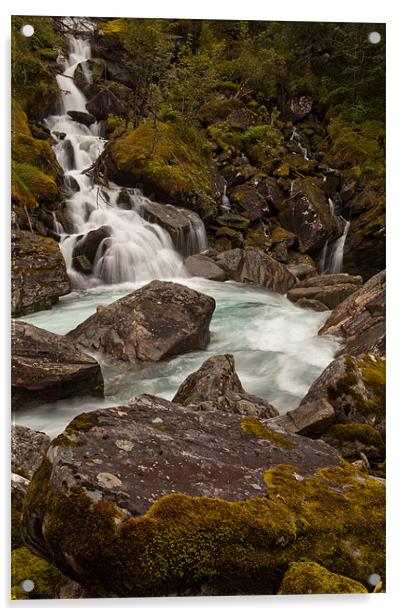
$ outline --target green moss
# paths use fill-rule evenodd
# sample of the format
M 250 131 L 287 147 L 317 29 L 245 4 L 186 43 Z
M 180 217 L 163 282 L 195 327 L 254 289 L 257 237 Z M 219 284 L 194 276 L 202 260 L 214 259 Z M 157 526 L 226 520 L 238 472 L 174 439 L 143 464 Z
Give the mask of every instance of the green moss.
M 241 420 L 241 426 L 243 431 L 247 434 L 251 434 L 260 438 L 269 440 L 279 446 L 286 449 L 292 449 L 296 448 L 296 445 L 276 432 L 267 428 L 263 424 L 260 420 L 254 417 L 246 417 Z
M 242 147 L 248 156 L 256 163 L 260 164 L 265 167 L 271 168 L 275 160 L 281 159 L 285 152 L 283 135 L 279 130 L 268 124 L 253 126 L 242 133 L 240 139 Z
M 233 98 L 213 98 L 200 109 L 199 116 L 200 121 L 209 124 L 220 122 L 225 120 L 229 114 L 241 106 L 239 99 Z
M 22 547 L 13 551 L 11 557 L 11 580 L 12 585 L 11 594 L 11 599 L 50 599 L 55 598 L 57 589 L 66 579 L 58 569 L 44 560 L 33 555 L 26 547 Z M 25 580 L 33 580 L 35 587 L 30 593 L 26 592 L 22 589 L 21 584 Z
M 54 180 L 35 167 L 27 163 L 20 163 L 12 162 L 12 180 L 11 191 L 12 201 L 23 207 L 25 206 L 31 209 L 35 209 L 39 202 L 53 202 L 57 197 L 58 193 L 58 189 Z
M 28 119 L 26 114 L 17 100 L 13 98 L 12 101 L 11 127 L 14 133 L 19 133 L 25 135 L 31 136 L 31 132 L 28 125 Z
M 347 577 L 333 573 L 314 562 L 297 562 L 291 564 L 283 579 L 278 593 L 279 595 L 298 594 L 334 594 L 367 593 L 367 589 L 360 583 Z
M 241 150 L 241 134 L 239 130 L 234 129 L 226 122 L 218 122 L 209 126 L 207 132 L 208 136 L 225 152 L 231 156 L 233 149 L 237 150 Z
M 72 420 L 65 430 L 67 434 L 70 434 L 80 432 L 87 432 L 96 425 L 97 425 L 95 413 L 89 413 L 83 413 L 78 416 Z
M 48 176 L 55 182 L 59 182 L 64 175 L 57 161 L 54 153 L 48 141 L 35 139 L 31 135 L 20 133 L 13 133 L 12 144 L 12 159 L 18 163 L 25 163 L 35 167 Z
M 301 478 L 296 467 L 284 466 L 269 469 L 265 474 L 268 496 L 232 502 L 211 498 L 190 496 L 176 493 L 165 496 L 152 505 L 146 514 L 127 519 L 116 505 L 105 500 L 93 502 L 79 486 L 69 492 L 50 493 L 48 465 L 35 474 L 28 492 L 30 517 L 34 511 L 45 535 L 47 547 L 54 555 L 57 566 L 69 575 L 71 559 L 82 572 L 83 582 L 102 590 L 103 595 L 134 596 L 158 595 L 198 588 L 207 583 L 214 591 L 224 593 L 276 593 L 284 573 L 292 562 L 302 559 L 312 560 L 338 574 L 347 576 L 364 583 L 373 570 L 384 576 L 385 556 L 384 486 L 346 463 L 341 467 L 324 469 L 309 477 Z
M 13 550 L 22 546 L 21 529 L 22 504 L 19 500 L 12 496 L 11 503 L 11 544 Z
M 379 432 L 374 427 L 367 424 L 357 423 L 349 424 L 337 424 L 331 427 L 328 432 L 328 435 L 334 437 L 341 442 L 356 441 L 368 445 L 372 445 L 381 449 L 384 449 L 384 442 Z
M 195 130 L 172 123 L 155 122 L 148 120 L 136 129 L 127 132 L 119 138 L 110 143 L 110 154 L 118 173 L 128 176 L 132 183 L 142 183 L 159 195 L 170 200 L 174 203 L 190 206 L 196 203 L 197 199 L 211 200 L 212 181 L 208 158 L 207 146 L 200 133 Z
M 328 396 L 331 401 L 335 401 L 339 398 L 349 396 L 353 401 L 358 411 L 362 414 L 367 416 L 372 414 L 379 419 L 385 416 L 385 391 L 386 363 L 384 358 L 373 357 L 367 354 L 358 358 L 347 356 L 345 362 L 345 373 L 343 377 L 339 379 L 335 385 L 331 385 L 327 387 Z M 361 380 L 367 392 L 364 396 L 357 386 Z

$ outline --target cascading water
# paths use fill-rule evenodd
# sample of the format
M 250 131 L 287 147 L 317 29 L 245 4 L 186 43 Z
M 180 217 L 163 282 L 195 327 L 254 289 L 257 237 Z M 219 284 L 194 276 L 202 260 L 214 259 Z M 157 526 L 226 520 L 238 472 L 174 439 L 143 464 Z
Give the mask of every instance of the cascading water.
M 341 273 L 343 265 L 344 248 L 350 225 L 350 222 L 346 220 L 341 216 L 337 217 L 342 220 L 344 224 L 343 234 L 335 241 L 330 249 L 329 248 L 328 240 L 326 241 L 321 253 L 318 263 L 318 269 L 321 274 L 332 274 Z M 336 205 L 331 196 L 328 200 L 328 206 L 332 216 L 336 217 Z
M 83 68 L 85 77 L 89 82 L 92 78 L 85 62 L 91 57 L 90 45 L 87 40 L 70 37 L 68 58 L 65 63 L 63 75 L 58 75 L 57 80 L 62 93 L 60 101 L 60 114 L 47 118 L 47 126 L 57 140 L 54 150 L 59 163 L 65 172 L 67 185 L 76 188 L 63 204 L 74 232 L 67 234 L 59 221 L 54 228 L 61 235 L 61 248 L 73 286 L 79 288 L 99 285 L 103 282 L 110 283 L 166 278 L 185 275 L 182 256 L 205 251 L 208 247 L 204 226 L 196 215 L 188 214 L 189 224 L 186 232 L 179 233 L 176 247 L 168 232 L 157 224 L 148 221 L 141 214 L 146 203 L 151 203 L 137 190 L 126 191 L 128 199 L 123 208 L 119 205 L 119 195 L 121 188 L 113 184 L 106 188 L 95 186 L 85 172 L 95 161 L 104 149 L 105 140 L 100 137 L 100 126 L 96 122 L 88 127 L 74 120 L 68 115 L 69 111 L 86 112 L 86 98 L 74 83 L 73 76 L 79 63 Z M 95 256 L 91 275 L 85 275 L 75 270 L 73 264 L 75 248 L 86 234 L 102 227 L 109 229 L 111 235 L 101 241 Z
M 70 51 L 64 74 L 58 77 L 59 87 L 69 93 L 62 98 L 59 115 L 48 118 L 47 123 L 57 141 L 55 148 L 56 155 L 66 174 L 65 182 L 71 193 L 65 202 L 66 217 L 72 229 L 63 228 L 60 221 L 55 221 L 55 230 L 61 234 L 61 247 L 75 290 L 63 298 L 50 310 L 24 316 L 23 320 L 56 333 L 65 334 L 95 312 L 98 305 L 107 305 L 155 278 L 174 279 L 215 298 L 216 308 L 211 324 L 211 342 L 206 350 L 183 354 L 167 361 L 139 366 L 124 365 L 99 354 L 97 358 L 101 365 L 105 383 L 105 400 L 86 398 L 69 399 L 19 412 L 15 421 L 34 429 L 43 430 L 52 436 L 58 434 L 72 418 L 86 410 L 127 402 L 133 396 L 145 392 L 171 399 L 181 382 L 210 355 L 220 353 L 233 353 L 240 378 L 246 390 L 267 399 L 283 412 L 296 406 L 311 384 L 334 357 L 339 344 L 329 337 L 316 335 L 326 319 L 326 314 L 304 309 L 293 304 L 284 296 L 261 289 L 231 282 L 226 283 L 186 277 L 182 256 L 205 250 L 207 246 L 204 226 L 196 216 L 186 213 L 190 228 L 187 234 L 179 232 L 173 241 L 167 231 L 154 222 L 162 209 L 165 214 L 185 215 L 179 209 L 153 203 L 136 190 L 124 190 L 125 198 L 121 201 L 121 188 L 115 185 L 105 188 L 93 186 L 90 179 L 83 171 L 91 166 L 105 146 L 98 124 L 92 124 L 89 128 L 72 120 L 67 111 L 85 111 L 85 98 L 71 79 L 78 63 L 90 58 L 89 43 L 81 39 L 70 38 Z M 110 235 L 98 243 L 91 276 L 80 274 L 73 267 L 74 252 L 88 233 L 103 227 L 110 228 Z

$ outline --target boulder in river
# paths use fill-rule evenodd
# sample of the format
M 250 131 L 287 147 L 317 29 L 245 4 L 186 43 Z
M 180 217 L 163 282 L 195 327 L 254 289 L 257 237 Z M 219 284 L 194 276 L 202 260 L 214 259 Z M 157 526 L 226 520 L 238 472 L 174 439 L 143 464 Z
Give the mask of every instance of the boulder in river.
M 161 281 L 154 281 L 105 307 L 98 307 L 96 313 L 67 334 L 68 338 L 76 342 L 82 347 L 95 351 L 101 351 L 110 356 L 127 362 L 146 361 L 159 361 L 189 351 L 206 348 L 209 341 L 209 326 L 215 306 L 215 299 L 177 283 Z
M 11 264 L 12 306 L 12 316 L 19 316 L 41 310 L 47 309 L 57 302 L 59 297 L 68 294 L 71 290 L 71 284 L 67 272 L 65 262 L 57 242 L 50 238 L 41 236 L 27 231 L 12 231 Z
M 78 416 L 51 445 L 47 457 L 33 478 L 26 497 L 23 520 L 24 542 L 39 555 L 52 561 L 63 573 L 104 596 L 125 597 L 176 594 L 198 594 L 208 587 L 208 594 L 270 594 L 278 591 L 284 573 L 298 555 L 319 562 L 333 572 L 364 582 L 373 570 L 384 576 L 384 485 L 351 465 L 341 466 L 337 453 L 325 443 L 270 430 L 265 420 L 214 411 L 199 412 L 153 396 L 141 396 L 130 405 L 98 410 Z
M 227 277 L 225 271 L 218 266 L 211 257 L 201 254 L 197 254 L 188 257 L 184 262 L 184 266 L 189 274 L 196 277 L 201 277 L 210 280 L 221 281 L 225 281 Z
M 50 332 L 20 321 L 13 321 L 12 328 L 12 406 L 14 411 L 24 406 L 34 406 L 41 403 L 74 396 L 90 396 L 103 397 L 103 378 L 99 364 L 95 359 L 81 352 L 73 342 L 65 337 Z
M 278 293 L 286 293 L 296 282 L 295 278 L 287 268 L 272 257 L 259 249 L 253 248 L 248 248 L 244 250 L 240 249 L 234 249 L 222 252 L 217 255 L 215 260 L 216 264 L 224 270 L 229 278 L 239 282 L 258 285 Z
M 90 113 L 78 111 L 68 111 L 67 113 L 71 118 L 72 120 L 77 122 L 83 124 L 88 127 L 92 124 L 96 122 L 96 117 Z
M 102 241 L 111 236 L 112 230 L 108 225 L 104 225 L 96 229 L 92 230 L 77 240 L 73 250 L 73 265 L 78 257 L 85 257 L 92 269 L 96 254 Z M 87 269 L 81 265 L 75 268 L 80 271 Z M 77 261 L 76 265 L 80 262 Z
M 249 415 L 264 418 L 275 417 L 280 413 L 267 401 L 257 396 L 249 394 L 245 391 L 235 370 L 234 355 L 226 354 L 213 356 L 206 360 L 197 371 L 189 375 L 181 385 L 173 398 L 173 402 L 199 410 L 211 410 L 216 409 L 221 411 L 243 415 Z
M 369 352 L 378 355 L 383 355 L 385 351 L 385 289 L 386 279 L 385 270 L 374 276 L 338 305 L 319 332 L 319 334 L 324 334 L 343 337 L 344 345 L 341 352 L 356 355 Z
M 287 200 L 282 203 L 279 218 L 282 225 L 287 229 L 293 232 L 298 237 L 300 252 L 305 253 L 313 252 L 322 248 L 327 240 L 335 239 L 342 234 L 343 227 L 339 219 L 332 215 L 324 192 L 312 181 L 306 179 L 304 180 L 295 180 L 297 184 L 295 189 Z

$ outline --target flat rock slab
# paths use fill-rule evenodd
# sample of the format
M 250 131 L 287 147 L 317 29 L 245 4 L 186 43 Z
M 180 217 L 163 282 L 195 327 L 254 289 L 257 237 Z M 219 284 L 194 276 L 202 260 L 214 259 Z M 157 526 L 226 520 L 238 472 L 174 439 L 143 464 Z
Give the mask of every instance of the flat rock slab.
M 59 297 L 68 294 L 71 290 L 71 284 L 67 272 L 65 262 L 57 242 L 53 239 L 25 231 L 14 231 L 12 235 L 11 254 L 12 316 L 19 316 L 41 310 L 48 309 L 57 302 Z
M 227 277 L 225 272 L 217 265 L 211 257 L 201 254 L 190 256 L 184 261 L 184 265 L 189 274 L 196 277 L 201 277 L 210 280 L 221 281 L 225 281 Z
M 66 335 L 82 347 L 101 352 L 120 360 L 129 362 L 144 361 L 159 361 L 189 351 L 206 348 L 209 341 L 209 326 L 215 306 L 215 299 L 182 285 L 170 282 L 154 281 L 105 307 L 98 307 L 96 313 Z
M 268 425 L 273 428 L 281 429 L 291 433 L 299 434 L 311 437 L 316 437 L 320 435 L 330 426 L 334 423 L 336 416 L 335 411 L 331 404 L 324 398 L 319 399 L 315 399 L 310 402 L 301 405 L 297 408 L 271 420 Z
M 280 464 L 293 464 L 307 473 L 312 473 L 318 468 L 339 464 L 340 459 L 336 451 L 325 443 L 294 435 L 280 433 L 284 440 L 279 442 L 244 432 L 239 416 L 215 411 L 201 413 L 154 396 L 142 395 L 130 405 L 99 410 L 77 417 L 66 430 L 67 442 L 63 438 L 54 440 L 47 455 L 53 464 L 51 484 L 53 489 L 81 485 L 92 499 L 106 498 L 114 502 L 132 516 L 143 515 L 154 502 L 163 496 L 175 492 L 235 501 L 264 495 L 263 474 L 267 468 Z M 79 430 L 85 423 L 85 431 Z
M 359 288 L 357 285 L 349 284 L 332 284 L 327 286 L 313 286 L 292 288 L 288 293 L 287 296 L 289 300 L 295 303 L 302 299 L 309 300 L 315 300 L 325 305 L 329 309 L 333 309 L 337 306 L 344 300 L 352 294 Z
M 103 397 L 103 379 L 100 367 L 96 360 L 80 351 L 73 341 L 61 336 L 20 321 L 13 321 L 12 328 L 12 406 L 14 411 L 21 407 L 79 395 Z
M 339 304 L 318 333 L 344 337 L 344 346 L 341 352 L 357 356 L 369 352 L 378 355 L 383 355 L 385 351 L 385 296 L 386 276 L 384 270 L 371 278 L 361 287 Z

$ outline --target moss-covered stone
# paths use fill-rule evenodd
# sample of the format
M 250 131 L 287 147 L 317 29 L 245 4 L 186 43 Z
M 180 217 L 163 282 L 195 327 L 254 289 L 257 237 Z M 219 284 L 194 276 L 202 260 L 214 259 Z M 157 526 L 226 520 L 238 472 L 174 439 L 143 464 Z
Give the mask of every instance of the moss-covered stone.
M 252 417 L 248 417 L 241 420 L 241 425 L 244 432 L 248 434 L 251 434 L 260 438 L 267 439 L 273 442 L 279 446 L 288 449 L 293 449 L 297 446 L 287 439 L 281 436 L 279 433 L 267 428 L 258 418 Z
M 339 442 L 358 441 L 363 444 L 372 445 L 381 449 L 384 449 L 384 442 L 379 432 L 374 427 L 367 424 L 354 424 L 337 424 L 331 427 L 327 434 L 330 436 L 336 438 Z
M 172 123 L 165 123 L 148 120 L 136 129 L 125 133 L 120 137 L 111 142 L 107 152 L 107 162 L 111 176 L 129 185 L 143 185 L 146 190 L 162 200 L 167 200 L 177 205 L 185 205 L 200 210 L 201 215 L 206 214 L 213 205 L 211 169 L 209 163 L 207 145 L 200 133 L 195 130 Z
M 291 564 L 283 579 L 278 593 L 279 595 L 298 594 L 334 594 L 367 593 L 367 589 L 360 583 L 347 577 L 333 573 L 330 571 L 314 562 L 297 562 Z
M 58 194 L 58 189 L 56 183 L 52 178 L 41 171 L 37 168 L 27 163 L 20 163 L 12 162 L 12 177 L 11 196 L 13 202 L 22 207 L 27 207 L 32 210 L 36 208 L 40 202 L 53 202 L 56 198 Z
M 145 515 L 130 518 L 115 504 L 106 500 L 93 500 L 78 485 L 68 492 L 60 491 L 53 493 L 50 487 L 51 464 L 46 460 L 35 476 L 28 491 L 26 508 L 43 530 L 47 549 L 54 554 L 56 564 L 67 574 L 80 571 L 81 582 L 102 590 L 103 595 L 133 596 L 160 595 L 172 592 L 197 591 L 205 583 L 216 593 L 274 593 L 278 591 L 283 575 L 292 562 L 302 559 L 312 560 L 336 574 L 350 577 L 362 584 L 374 570 L 384 577 L 385 555 L 384 485 L 349 465 L 317 471 L 313 476 L 302 477 L 296 467 L 284 466 L 269 469 L 264 476 L 269 496 L 234 502 L 176 493 L 167 495 L 156 502 Z
M 67 581 L 64 575 L 55 567 L 48 562 L 34 555 L 26 547 L 22 547 L 13 551 L 11 555 L 11 599 L 19 600 L 34 599 L 51 599 L 56 597 L 57 590 L 60 585 Z M 25 580 L 31 580 L 34 584 L 34 589 L 30 592 L 25 592 L 21 584 Z
M 12 158 L 18 163 L 23 163 L 28 164 L 37 168 L 42 172 L 52 178 L 54 182 L 60 183 L 63 176 L 63 172 L 57 161 L 54 153 L 49 142 L 41 139 L 35 139 L 30 135 L 22 133 L 13 133 L 12 144 Z

